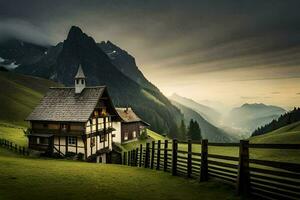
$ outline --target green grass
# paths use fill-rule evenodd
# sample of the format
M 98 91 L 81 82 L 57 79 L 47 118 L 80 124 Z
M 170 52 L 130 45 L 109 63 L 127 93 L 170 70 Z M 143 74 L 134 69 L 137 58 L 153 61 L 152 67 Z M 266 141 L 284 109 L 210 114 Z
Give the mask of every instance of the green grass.
M 139 148 L 141 143 L 144 147 L 146 144 L 147 143 L 152 143 L 150 142 L 159 140 L 163 141 L 168 138 L 165 137 L 149 129 L 147 129 L 147 134 L 149 137 L 147 139 L 134 141 L 126 143 L 127 144 L 122 144 L 122 146 L 124 149 L 125 150 L 131 150 L 137 148 Z
M 9 72 L 0 72 L 0 103 L 0 122 L 11 123 L 23 126 L 27 126 L 27 124 L 24 120 L 37 104 L 49 88 L 51 86 L 58 86 L 59 84 L 48 80 L 29 76 L 20 75 Z
M 250 139 L 251 143 L 285 143 L 290 144 L 294 143 L 299 144 L 300 142 L 300 122 L 296 122 L 298 123 L 294 123 L 271 132 L 263 135 L 252 137 Z
M 161 140 L 162 141 L 167 139 L 169 139 L 165 137 L 149 129 L 147 129 L 147 135 L 151 137 L 152 139 L 157 140 Z
M 5 123 L 0 123 L 0 138 L 6 139 L 19 145 L 24 146 L 26 147 L 28 144 L 28 140 L 26 136 L 24 134 L 23 129 L 26 129 L 26 127 L 24 127 L 16 125 Z
M 141 199 L 145 200 L 150 199 L 168 199 L 172 200 L 189 199 L 229 199 L 240 199 L 234 195 L 234 189 L 230 186 L 218 182 L 212 181 L 202 183 L 198 183 L 198 181 L 172 176 L 168 173 L 154 170 L 118 165 L 100 164 L 62 160 L 38 159 L 22 157 L 17 156 L 0 148 L 0 200 L 13 199 L 90 199 L 108 199 L 121 200 Z

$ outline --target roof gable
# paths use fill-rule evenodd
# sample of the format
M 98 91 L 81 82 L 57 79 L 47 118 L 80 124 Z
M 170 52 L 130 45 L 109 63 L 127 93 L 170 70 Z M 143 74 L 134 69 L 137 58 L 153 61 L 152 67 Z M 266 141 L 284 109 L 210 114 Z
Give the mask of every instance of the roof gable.
M 130 123 L 131 122 L 140 122 L 148 126 L 149 126 L 149 124 L 145 122 L 136 115 L 132 109 L 133 108 L 127 107 L 129 108 L 116 108 L 116 110 L 118 114 L 124 122 Z
M 30 121 L 54 121 L 77 122 L 87 122 L 99 100 L 106 88 L 105 86 L 100 86 L 98 87 L 87 87 L 79 94 L 75 94 L 75 88 L 71 87 L 51 88 L 43 98 L 37 107 L 33 111 L 26 119 Z

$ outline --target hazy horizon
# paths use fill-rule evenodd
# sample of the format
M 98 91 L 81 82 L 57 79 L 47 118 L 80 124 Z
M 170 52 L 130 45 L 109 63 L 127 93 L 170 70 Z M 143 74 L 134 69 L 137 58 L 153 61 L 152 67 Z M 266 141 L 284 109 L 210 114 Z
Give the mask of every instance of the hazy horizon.
M 64 40 L 70 27 L 76 25 L 99 42 L 109 40 L 126 50 L 135 57 L 137 64 L 146 77 L 153 83 L 167 96 L 175 93 L 198 101 L 205 100 L 220 102 L 228 106 L 238 106 L 245 103 L 262 103 L 281 106 L 287 109 L 300 105 L 300 27 L 298 22 L 300 18 L 299 8 L 300 2 L 294 1 L 274 1 L 262 2 L 257 0 L 237 2 L 232 0 L 215 2 L 207 1 L 149 1 L 141 2 L 136 0 L 119 2 L 113 0 L 84 2 L 80 1 L 62 1 L 41 2 L 32 0 L 21 2 L 13 0 L 0 2 L 0 39 L 12 36 L 40 44 L 54 45 Z

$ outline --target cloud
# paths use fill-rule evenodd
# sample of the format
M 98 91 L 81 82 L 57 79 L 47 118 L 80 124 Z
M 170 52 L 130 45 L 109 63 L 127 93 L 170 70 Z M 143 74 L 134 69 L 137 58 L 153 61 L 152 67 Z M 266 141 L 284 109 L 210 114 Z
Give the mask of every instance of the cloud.
M 4 20 L 0 20 L 0 42 L 1 40 L 12 39 L 19 39 L 24 41 L 42 45 L 49 45 L 51 44 L 51 40 L 49 35 L 38 27 L 26 21 L 18 19 L 8 19 Z
M 260 97 L 256 96 L 242 96 L 239 98 L 244 99 L 250 99 L 248 100 L 253 99 L 258 99 Z

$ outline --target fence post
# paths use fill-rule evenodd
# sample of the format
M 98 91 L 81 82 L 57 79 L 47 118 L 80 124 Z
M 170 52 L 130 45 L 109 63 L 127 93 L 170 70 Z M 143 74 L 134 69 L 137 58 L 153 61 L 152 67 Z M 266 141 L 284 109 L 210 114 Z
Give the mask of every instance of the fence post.
M 249 141 L 245 140 L 241 140 L 240 142 L 239 153 L 239 163 L 238 168 L 237 187 L 237 191 L 238 195 L 248 195 L 250 192 L 250 182 L 249 163 Z
M 17 144 L 15 144 L 14 149 L 16 153 L 17 151 Z
M 10 142 L 10 150 L 14 149 L 13 148 L 13 144 L 14 143 Z
M 135 155 L 136 153 L 134 148 L 132 151 L 132 161 L 131 166 L 135 166 Z
M 149 164 L 150 154 L 149 156 L 150 152 L 150 143 L 146 143 L 146 150 L 145 159 L 145 163 L 144 164 L 145 168 L 149 168 Z
M 131 155 L 130 151 L 128 151 L 127 156 L 127 165 L 130 166 L 131 162 L 130 164 Z
M 161 149 L 161 142 L 162 141 L 158 140 L 157 147 L 157 159 L 156 166 L 156 170 L 159 170 L 160 168 L 160 155 L 161 151 L 160 153 Z
M 25 147 L 23 147 L 22 152 L 24 156 L 25 154 Z
M 192 173 L 192 143 L 190 139 L 188 141 L 188 148 L 187 163 L 187 177 L 190 178 Z
M 208 141 L 209 140 L 205 139 L 201 141 L 201 165 L 200 176 L 200 180 L 201 182 L 209 180 L 208 179 Z
M 140 149 L 136 148 L 135 153 L 135 164 L 136 168 L 138 165 L 138 154 L 139 150 Z
M 127 165 L 127 152 L 124 152 L 123 157 L 123 165 Z
M 152 141 L 151 154 L 151 169 L 155 168 L 154 167 L 154 161 L 155 147 L 155 141 Z
M 168 163 L 168 140 L 165 140 L 164 145 L 164 171 L 167 171 Z
M 172 175 L 175 176 L 177 175 L 177 158 L 178 144 L 177 139 L 173 139 L 172 148 Z
M 132 166 L 132 160 L 133 150 L 131 150 L 129 151 L 130 155 L 130 163 L 129 161 L 130 164 L 128 165 Z
M 140 149 L 139 162 L 139 167 L 143 166 L 142 165 L 143 149 L 143 147 L 141 143 L 140 145 Z

